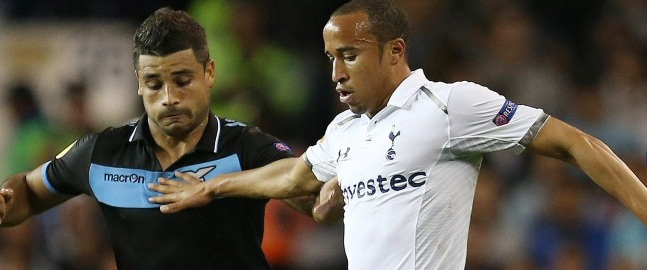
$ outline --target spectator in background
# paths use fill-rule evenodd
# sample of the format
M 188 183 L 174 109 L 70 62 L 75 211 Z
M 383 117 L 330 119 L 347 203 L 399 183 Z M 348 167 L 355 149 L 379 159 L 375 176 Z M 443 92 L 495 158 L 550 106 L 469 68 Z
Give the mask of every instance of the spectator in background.
M 6 170 L 3 174 L 2 179 L 11 174 L 22 171 L 48 159 L 55 155 L 55 145 L 51 144 L 54 133 L 53 129 L 48 121 L 42 113 L 35 91 L 26 83 L 17 82 L 10 87 L 5 101 L 9 108 L 14 127 L 12 139 L 9 143 L 8 153 L 16 159 L 8 159 Z M 33 267 L 32 263 L 37 245 L 36 241 L 40 239 L 39 222 L 32 220 L 19 226 L 6 230 L 0 230 L 0 248 L 2 252 L 0 258 L 0 269 L 29 269 Z
M 268 132 L 276 135 L 295 145 L 300 144 L 301 133 L 292 127 L 300 124 L 307 119 L 303 116 L 310 96 L 310 82 L 305 72 L 305 68 L 298 57 L 292 54 L 268 36 L 268 20 L 270 4 L 265 1 L 253 0 L 234 1 L 226 0 L 197 0 L 192 2 L 189 12 L 195 16 L 197 21 L 203 23 L 208 34 L 210 49 L 216 62 L 216 67 L 221 75 L 213 91 L 213 109 L 216 114 L 236 119 L 246 123 L 256 125 Z

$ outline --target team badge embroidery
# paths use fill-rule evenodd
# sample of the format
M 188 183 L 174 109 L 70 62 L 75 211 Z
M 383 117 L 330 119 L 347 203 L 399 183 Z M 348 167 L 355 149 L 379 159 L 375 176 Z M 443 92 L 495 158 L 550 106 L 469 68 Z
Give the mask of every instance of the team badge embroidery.
M 274 146 L 277 150 L 282 151 L 291 151 L 291 149 L 286 144 L 282 143 L 274 143 Z
M 183 172 L 186 173 L 204 182 L 204 181 L 208 180 L 205 177 L 207 174 L 216 168 L 216 166 L 209 166 L 211 167 L 207 167 L 199 169 L 196 171 L 187 171 Z
M 389 135 L 389 139 L 390 139 L 392 143 L 390 148 L 387 150 L 386 159 L 389 160 L 394 160 L 396 155 L 396 153 L 394 149 L 394 144 L 395 138 L 399 136 L 400 135 L 400 131 L 396 131 L 398 132 L 394 134 L 395 126 L 394 124 L 392 127 L 392 130 Z
M 497 114 L 492 121 L 496 126 L 501 126 L 506 124 L 510 122 L 516 111 L 518 106 L 517 104 L 509 100 L 506 100 L 499 112 Z

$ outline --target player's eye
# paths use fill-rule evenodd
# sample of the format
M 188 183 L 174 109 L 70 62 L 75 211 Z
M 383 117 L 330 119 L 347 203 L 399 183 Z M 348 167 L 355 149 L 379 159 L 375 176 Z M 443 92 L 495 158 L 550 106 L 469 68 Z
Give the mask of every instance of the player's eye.
M 344 58 L 345 61 L 352 61 L 356 60 L 356 55 L 345 55 Z
M 145 84 L 147 88 L 151 89 L 152 90 L 157 90 L 161 89 L 163 84 L 161 82 L 157 81 L 147 81 Z
M 191 79 L 179 79 L 181 80 L 177 80 L 176 83 L 178 86 L 183 87 L 189 85 L 191 83 Z

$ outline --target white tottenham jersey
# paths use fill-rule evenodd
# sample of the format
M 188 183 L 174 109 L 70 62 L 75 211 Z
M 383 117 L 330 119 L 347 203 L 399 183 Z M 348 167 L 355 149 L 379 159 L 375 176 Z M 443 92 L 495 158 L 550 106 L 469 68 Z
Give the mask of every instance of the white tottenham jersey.
M 473 83 L 459 82 L 450 84 L 428 81 L 421 70 L 416 70 L 396 89 L 385 108 L 370 119 L 365 115 L 354 115 L 350 110 L 339 114 L 328 127 L 324 137 L 306 150 L 306 159 L 313 165 L 312 170 L 320 181 L 327 181 L 338 175 L 345 200 L 345 247 L 350 269 L 464 269 L 469 224 L 477 176 L 484 153 L 513 148 L 521 152 L 534 137 L 548 117 L 542 110 L 516 104 L 488 89 Z

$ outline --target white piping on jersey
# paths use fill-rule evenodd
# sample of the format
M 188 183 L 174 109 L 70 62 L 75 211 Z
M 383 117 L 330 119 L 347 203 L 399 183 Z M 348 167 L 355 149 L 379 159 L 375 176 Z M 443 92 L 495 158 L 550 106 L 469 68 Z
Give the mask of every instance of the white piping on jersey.
M 445 114 L 448 114 L 447 106 L 435 95 L 428 89 L 424 86 L 423 85 L 420 89 L 439 107 Z
M 354 119 L 359 118 L 362 116 L 358 114 L 354 114 L 337 123 L 336 124 L 337 127 L 341 126 Z
M 214 153 L 217 153 L 218 147 L 218 143 L 220 135 L 221 130 L 221 126 L 219 117 L 218 117 L 214 115 L 216 119 L 218 124 L 217 125 L 218 128 L 214 144 Z
M 218 128 L 218 132 L 216 132 L 216 139 L 213 143 L 213 151 L 214 153 L 218 153 L 218 142 L 220 139 L 220 129 L 221 131 L 220 124 L 220 119 L 217 115 L 213 115 L 216 117 L 216 121 L 218 121 L 218 124 L 216 125 Z
M 135 126 L 135 128 L 131 134 L 129 138 L 129 142 L 132 142 L 133 140 L 133 138 L 137 130 L 137 126 Z

